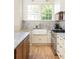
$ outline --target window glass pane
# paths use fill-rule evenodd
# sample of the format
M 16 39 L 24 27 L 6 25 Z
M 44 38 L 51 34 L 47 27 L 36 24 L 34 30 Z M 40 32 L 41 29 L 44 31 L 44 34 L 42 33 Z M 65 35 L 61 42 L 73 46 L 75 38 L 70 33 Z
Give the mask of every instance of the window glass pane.
M 52 5 L 42 5 L 41 10 L 42 11 L 41 14 L 41 19 L 44 20 L 52 20 Z
M 28 14 L 27 19 L 30 20 L 40 20 L 40 6 L 38 5 L 28 5 Z
M 27 20 L 52 20 L 53 16 L 52 18 L 52 12 L 53 8 L 52 7 L 54 6 L 47 4 L 43 4 L 45 5 L 28 5 L 27 10 L 28 8 L 27 13 Z

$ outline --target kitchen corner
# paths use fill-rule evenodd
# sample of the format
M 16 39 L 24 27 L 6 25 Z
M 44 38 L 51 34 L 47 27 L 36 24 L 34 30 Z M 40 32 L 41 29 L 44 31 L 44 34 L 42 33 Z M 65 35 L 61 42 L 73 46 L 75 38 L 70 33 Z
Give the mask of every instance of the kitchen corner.
M 14 49 L 26 38 L 28 37 L 30 33 L 28 32 L 15 32 L 14 35 Z

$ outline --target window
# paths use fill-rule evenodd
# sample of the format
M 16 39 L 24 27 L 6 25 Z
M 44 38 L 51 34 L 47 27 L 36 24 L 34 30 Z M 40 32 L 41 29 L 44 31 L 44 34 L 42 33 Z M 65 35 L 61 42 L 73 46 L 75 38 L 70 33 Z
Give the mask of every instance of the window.
M 42 12 L 41 15 L 42 20 L 52 20 L 52 5 L 43 5 L 41 11 Z
M 52 20 L 52 14 L 53 16 L 52 11 L 53 10 L 52 5 L 28 5 L 27 8 L 28 8 L 27 13 L 27 20 Z
M 27 16 L 28 14 L 27 19 L 30 20 L 40 20 L 40 5 L 28 5 L 28 12 Z

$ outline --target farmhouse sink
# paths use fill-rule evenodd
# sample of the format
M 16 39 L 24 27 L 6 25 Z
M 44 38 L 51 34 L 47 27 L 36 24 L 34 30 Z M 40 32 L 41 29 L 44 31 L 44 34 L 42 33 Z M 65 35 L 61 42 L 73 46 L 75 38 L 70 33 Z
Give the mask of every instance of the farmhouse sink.
M 47 29 L 33 29 L 32 32 L 32 34 L 47 34 L 48 33 Z

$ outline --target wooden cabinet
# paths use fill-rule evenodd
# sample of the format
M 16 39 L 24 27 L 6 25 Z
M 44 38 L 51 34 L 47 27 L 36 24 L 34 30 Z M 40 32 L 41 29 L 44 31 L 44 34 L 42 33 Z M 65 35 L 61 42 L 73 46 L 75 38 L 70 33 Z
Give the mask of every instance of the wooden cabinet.
M 28 59 L 29 57 L 29 39 L 28 41 L 29 37 L 28 37 L 24 40 L 23 45 L 23 59 Z
M 14 51 L 14 58 L 17 59 L 28 59 L 29 55 L 29 36 L 27 36 L 16 48 Z
M 56 32 L 55 34 L 52 30 L 51 35 L 51 45 L 54 55 L 57 55 L 56 52 L 57 47 L 56 42 L 57 44 Z
M 23 58 L 22 54 L 23 56 L 22 52 L 23 54 L 23 48 L 22 50 L 23 46 L 23 42 L 20 44 L 19 45 L 15 50 L 15 57 L 16 55 L 15 59 L 22 59 Z

